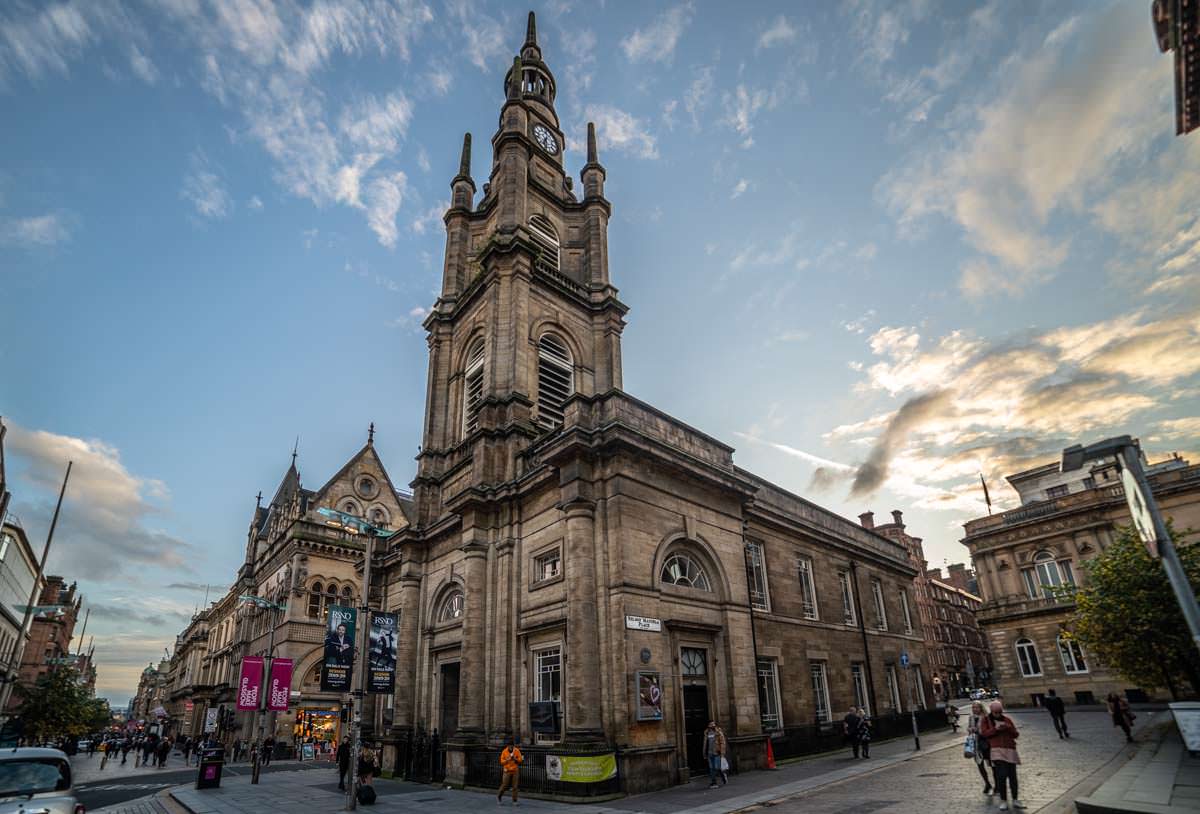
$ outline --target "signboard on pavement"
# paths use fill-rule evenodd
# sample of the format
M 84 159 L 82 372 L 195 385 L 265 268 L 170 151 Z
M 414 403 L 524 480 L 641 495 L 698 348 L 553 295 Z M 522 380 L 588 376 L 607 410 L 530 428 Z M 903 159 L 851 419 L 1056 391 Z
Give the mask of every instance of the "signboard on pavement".
M 1159 555 L 1154 523 L 1148 505 L 1146 497 L 1132 470 L 1127 464 L 1121 467 L 1121 477 L 1127 503 L 1131 516 L 1132 523 L 1139 536 L 1151 557 L 1156 559 Z
M 219 709 L 215 708 L 207 708 L 205 715 L 204 733 L 211 733 L 216 732 L 218 724 Z

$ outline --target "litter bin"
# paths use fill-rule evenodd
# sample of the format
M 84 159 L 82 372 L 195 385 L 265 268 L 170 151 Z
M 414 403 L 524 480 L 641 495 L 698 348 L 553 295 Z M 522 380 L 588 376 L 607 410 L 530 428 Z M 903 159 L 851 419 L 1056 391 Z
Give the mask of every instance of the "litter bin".
M 198 771 L 195 788 L 199 789 L 216 788 L 220 787 L 224 760 L 224 748 L 220 746 L 201 748 L 199 758 Z

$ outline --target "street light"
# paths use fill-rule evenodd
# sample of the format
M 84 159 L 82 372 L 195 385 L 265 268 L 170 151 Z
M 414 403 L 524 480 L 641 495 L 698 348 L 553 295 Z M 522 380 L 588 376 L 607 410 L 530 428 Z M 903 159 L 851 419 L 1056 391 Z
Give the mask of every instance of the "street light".
M 326 508 L 319 508 L 316 512 L 326 518 L 326 523 L 350 533 L 365 536 L 363 580 L 360 623 L 358 636 L 361 641 L 354 643 L 359 662 L 353 675 L 351 695 L 351 718 L 352 746 L 350 766 L 351 782 L 347 788 L 346 810 L 354 810 L 358 807 L 355 792 L 358 779 L 357 765 L 361 746 L 361 721 L 364 693 L 367 682 L 367 655 L 369 648 L 369 595 L 371 580 L 371 565 L 373 554 L 373 545 L 375 537 L 388 538 L 397 532 L 373 524 L 361 517 Z
M 253 751 L 251 784 L 259 783 L 261 764 L 261 750 L 265 738 L 264 733 L 266 719 L 265 708 L 268 694 L 260 689 L 258 703 L 255 708 L 252 728 L 257 734 L 257 747 Z M 237 598 L 245 605 L 268 611 L 286 611 L 286 603 L 276 603 L 254 595 L 241 595 Z M 264 661 L 264 684 L 269 683 L 277 624 L 272 617 L 267 652 Z
M 1080 469 L 1087 460 L 1115 457 L 1134 527 L 1151 556 L 1160 558 L 1178 604 L 1184 616 L 1195 644 L 1200 650 L 1200 609 L 1155 499 L 1149 482 L 1141 465 L 1139 448 L 1128 434 L 1086 446 L 1076 445 L 1063 451 L 1062 472 Z

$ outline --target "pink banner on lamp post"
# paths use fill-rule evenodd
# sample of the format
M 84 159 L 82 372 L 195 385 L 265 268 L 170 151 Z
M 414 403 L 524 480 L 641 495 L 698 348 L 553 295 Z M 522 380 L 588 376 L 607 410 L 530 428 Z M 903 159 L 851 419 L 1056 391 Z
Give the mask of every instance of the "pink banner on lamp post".
M 254 710 L 258 708 L 262 682 L 264 658 L 250 656 L 243 658 L 237 691 L 236 706 L 237 710 Z
M 271 665 L 268 701 L 268 709 L 275 711 L 287 711 L 290 697 L 290 687 L 293 671 L 293 663 L 292 659 L 276 658 Z

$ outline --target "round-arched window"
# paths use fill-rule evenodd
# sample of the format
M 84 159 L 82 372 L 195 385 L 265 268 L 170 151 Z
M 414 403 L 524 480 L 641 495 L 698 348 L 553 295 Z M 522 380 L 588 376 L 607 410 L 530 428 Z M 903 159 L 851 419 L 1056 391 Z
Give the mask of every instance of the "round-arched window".
M 376 507 L 371 510 L 371 522 L 378 526 L 387 526 L 389 521 L 388 515 L 384 509 L 379 507 Z
M 1039 677 L 1042 673 L 1036 647 L 1033 641 L 1027 638 L 1017 639 L 1015 646 L 1020 670 L 1023 677 Z
M 668 557 L 663 566 L 660 576 L 663 583 L 693 588 L 711 592 L 712 588 L 708 577 L 702 566 L 691 556 L 682 552 L 677 552 Z
M 538 343 L 538 385 L 537 404 L 538 420 L 545 426 L 551 428 L 559 426 L 563 423 L 565 401 L 574 393 L 573 365 L 570 351 L 565 342 L 557 336 L 548 333 L 542 336 Z
M 315 619 L 321 617 L 322 596 L 323 586 L 319 581 L 313 584 L 309 597 L 307 608 L 307 616 Z
M 346 500 L 342 506 L 341 511 L 347 514 L 358 516 L 360 515 L 360 510 L 358 504 L 352 500 Z
M 445 622 L 459 619 L 463 616 L 465 608 L 465 598 L 462 590 L 454 590 L 446 596 L 442 603 L 438 613 L 438 622 Z

